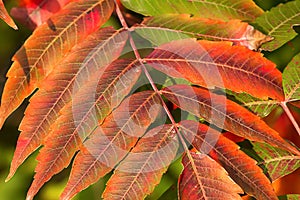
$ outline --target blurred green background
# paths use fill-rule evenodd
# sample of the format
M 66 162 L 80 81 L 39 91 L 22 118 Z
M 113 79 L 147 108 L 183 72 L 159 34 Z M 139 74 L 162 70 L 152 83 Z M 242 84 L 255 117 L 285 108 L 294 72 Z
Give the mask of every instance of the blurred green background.
M 31 183 L 34 172 L 36 153 L 29 158 L 19 169 L 13 178 L 9 182 L 5 183 L 4 181 L 8 173 L 10 164 L 19 133 L 18 126 L 22 118 L 27 102 L 24 102 L 20 108 L 11 115 L 0 132 L 0 150 L 1 154 L 0 159 L 0 200 L 18 200 L 25 199 L 27 190 Z M 5 75 L 11 64 L 11 59 L 15 52 L 19 49 L 26 39 L 32 32 L 17 22 L 19 28 L 18 32 L 14 30 L 1 21 L 0 22 L 0 93 L 1 95 L 6 80 Z M 172 199 L 176 199 L 176 189 L 177 177 L 181 170 L 181 166 L 179 161 L 176 161 L 170 168 L 167 174 L 163 178 L 162 183 L 157 187 L 155 191 L 148 199 Z M 271 53 L 267 52 L 264 52 L 266 56 L 277 64 L 279 69 L 283 70 L 286 65 L 292 58 L 296 54 L 300 52 L 300 37 L 298 36 L 279 49 Z M 61 173 L 53 177 L 51 181 L 44 186 L 35 199 L 40 200 L 57 200 L 67 180 L 70 169 L 68 168 Z M 107 175 L 97 183 L 79 194 L 73 199 L 100 199 L 101 194 L 108 177 Z M 287 0 L 255 0 L 256 3 L 265 10 L 269 10 L 271 7 L 283 2 L 287 2 Z M 4 3 L 9 11 L 14 6 L 16 6 L 17 1 L 4 0 Z M 299 26 L 294 29 L 300 34 Z

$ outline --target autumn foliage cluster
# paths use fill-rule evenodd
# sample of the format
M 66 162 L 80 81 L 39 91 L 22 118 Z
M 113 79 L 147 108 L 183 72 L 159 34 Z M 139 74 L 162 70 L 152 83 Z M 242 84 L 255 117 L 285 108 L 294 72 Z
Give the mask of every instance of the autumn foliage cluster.
M 8 72 L 1 99 L 0 116 L 0 129 L 8 117 L 28 98 L 29 102 L 19 128 L 20 132 L 7 180 L 11 179 L 21 164 L 38 149 L 37 164 L 34 177 L 27 194 L 27 200 L 33 199 L 45 183 L 68 166 L 72 166 L 69 178 L 60 197 L 62 199 L 70 199 L 105 176 L 110 176 L 101 198 L 108 199 L 144 199 L 153 192 L 172 163 L 180 161 L 182 169 L 174 192 L 178 199 L 241 199 L 245 196 L 261 200 L 300 199 L 300 194 L 288 194 L 278 197 L 271 183 L 295 171 L 300 167 L 300 150 L 293 142 L 283 138 L 265 121 L 277 110 L 283 111 L 297 138 L 300 134 L 300 129 L 294 114 L 300 111 L 300 54 L 296 55 L 282 71 L 264 55 L 279 49 L 298 35 L 294 28 L 300 21 L 300 0 L 291 1 L 275 6 L 266 12 L 251 0 L 188 0 L 120 0 L 20 0 L 18 6 L 11 9 L 10 13 L 14 19 L 31 29 L 32 33 L 12 58 L 13 62 Z M 17 26 L 0 1 L 0 16 L 8 25 L 17 30 Z

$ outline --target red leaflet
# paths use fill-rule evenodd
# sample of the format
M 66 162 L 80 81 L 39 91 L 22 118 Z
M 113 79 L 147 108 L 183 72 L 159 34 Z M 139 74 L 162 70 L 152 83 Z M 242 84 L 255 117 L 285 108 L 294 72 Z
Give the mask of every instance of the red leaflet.
M 242 46 L 232 46 L 232 43 L 228 42 L 214 42 L 202 40 L 197 42 L 192 39 L 185 39 L 171 42 L 158 47 L 144 60 L 149 64 L 156 69 L 170 76 L 181 78 L 184 78 L 195 84 L 205 87 L 211 88 L 216 87 L 229 89 L 236 92 L 243 92 L 248 93 L 259 98 L 266 99 L 269 97 L 276 99 L 283 100 L 282 77 L 281 72 L 276 68 L 275 64 L 263 57 L 260 53 L 254 52 Z
M 5 8 L 2 0 L 0 0 L 0 18 L 4 20 L 7 24 L 16 30 L 18 29 L 18 28 L 11 17 L 10 17 Z
M 155 186 L 159 183 L 162 176 L 175 157 L 179 146 L 179 142 L 174 131 L 174 126 L 169 124 L 165 124 L 152 129 L 148 132 L 139 140 L 137 144 L 123 161 L 118 166 L 110 179 L 107 183 L 107 186 L 103 194 L 103 198 L 108 200 L 131 199 L 144 199 L 146 195 L 152 192 Z
M 72 1 L 78 1 L 76 0 L 20 0 L 19 5 L 19 7 L 12 8 L 11 11 L 11 15 L 18 20 L 31 29 L 34 29 L 39 26 L 45 22 L 54 14 L 58 12 L 67 4 Z
M 40 90 L 30 99 L 30 103 L 25 112 L 25 115 L 20 125 L 21 134 L 20 134 L 12 162 L 9 176 L 6 178 L 8 179 L 14 174 L 18 166 L 37 148 L 41 145 L 45 138 L 49 133 L 51 126 L 58 117 L 61 109 L 72 100 L 73 95 L 77 92 L 74 86 L 77 81 L 84 77 L 86 78 L 81 82 L 81 87 L 83 87 L 91 80 L 88 80 L 88 74 L 94 74 L 98 72 L 109 65 L 113 60 L 119 56 L 128 37 L 127 32 L 122 29 L 117 31 L 110 27 L 111 28 L 100 29 L 85 39 L 85 41 L 77 45 L 71 51 L 58 66 L 55 70 L 52 71 L 43 82 Z M 108 58 L 105 60 L 101 59 L 104 57 Z M 111 51 L 104 51 L 109 48 Z M 113 79 L 114 75 L 108 79 Z
M 69 180 L 61 197 L 61 199 L 69 199 L 79 192 L 87 187 L 112 170 L 126 155 L 136 143 L 139 137 L 143 135 L 151 123 L 155 121 L 156 118 L 161 111 L 159 95 L 152 91 L 144 91 L 139 93 L 134 94 L 123 101 L 120 106 L 111 113 L 105 120 L 84 143 L 79 153 L 75 158 L 73 166 Z
M 185 85 L 173 85 L 162 90 L 162 94 L 169 100 L 181 108 L 199 117 L 203 118 L 207 121 L 219 127 L 229 131 L 237 135 L 251 140 L 265 142 L 287 150 L 299 156 L 300 152 L 294 147 L 281 138 L 277 132 L 271 128 L 260 118 L 234 102 L 225 98 L 224 96 L 211 93 L 207 90 Z
M 223 133 L 223 135 L 224 136 L 232 141 L 234 141 L 236 143 L 241 142 L 245 140 L 245 138 L 238 136 L 230 132 L 227 132 Z
M 102 74 L 101 70 L 94 73 L 92 77 L 87 84 L 82 86 L 78 92 L 72 96 L 72 101 L 60 111 L 61 115 L 52 126 L 51 132 L 49 133 L 42 149 L 37 157 L 38 163 L 33 182 L 28 192 L 28 196 L 34 196 L 44 183 L 50 179 L 55 174 L 59 172 L 69 165 L 70 161 L 83 142 L 115 107 L 117 107 L 123 99 L 130 91 L 140 75 L 141 71 L 131 60 L 118 60 L 109 66 L 108 66 Z M 90 94 L 93 90 L 96 84 L 97 92 L 94 94 Z M 114 93 L 116 95 L 109 96 Z
M 216 162 L 204 154 L 199 154 L 192 152 L 187 152 L 182 161 L 184 169 L 180 177 L 179 184 L 179 195 L 181 200 L 200 200 L 198 199 L 209 200 L 215 199 L 242 200 L 238 193 L 244 193 L 239 186 L 230 179 L 226 171 Z
M 247 156 L 244 152 L 240 151 L 238 145 L 223 136 L 217 131 L 212 129 L 208 129 L 208 126 L 199 123 L 194 121 L 182 121 L 179 125 L 183 134 L 193 145 L 197 150 L 201 152 L 205 149 L 211 156 L 223 166 L 229 174 L 231 178 L 243 188 L 248 194 L 253 195 L 258 199 L 277 200 L 277 197 L 267 177 L 263 173 L 262 169 L 256 165 L 256 161 Z

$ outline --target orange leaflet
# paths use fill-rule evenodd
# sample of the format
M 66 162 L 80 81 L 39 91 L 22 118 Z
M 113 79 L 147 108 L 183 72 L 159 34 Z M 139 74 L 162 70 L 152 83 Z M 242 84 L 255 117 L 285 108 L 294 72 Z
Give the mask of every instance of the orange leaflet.
M 278 199 L 268 179 L 264 174 L 261 168 L 256 165 L 256 161 L 251 158 L 239 149 L 238 145 L 228 139 L 221 134 L 217 131 L 213 129 L 209 129 L 208 126 L 199 123 L 195 121 L 187 121 L 189 120 L 180 122 L 179 127 L 183 134 L 196 149 L 201 152 L 204 149 L 209 152 L 206 152 L 223 166 L 229 174 L 232 179 L 242 187 L 244 191 L 251 195 L 253 195 L 258 199 L 265 199 L 276 200 Z
M 36 171 L 35 178 L 28 192 L 29 197 L 35 195 L 38 191 L 53 175 L 58 173 L 66 167 L 68 166 L 73 156 L 87 138 L 98 126 L 111 111 L 121 103 L 121 102 L 130 91 L 140 75 L 141 71 L 131 60 L 118 60 L 106 68 L 104 72 L 100 70 L 94 72 L 92 77 L 86 85 L 82 85 L 77 93 L 72 96 L 72 101 L 60 111 L 61 115 L 52 126 L 51 132 L 47 133 L 47 139 L 37 158 L 38 164 L 35 171 Z M 94 95 L 90 94 L 93 90 L 96 83 L 97 91 Z M 96 98 L 87 98 L 89 95 Z M 82 100 L 85 99 L 83 106 L 82 104 Z
M 139 137 L 141 137 L 146 131 L 150 124 L 154 122 L 156 118 L 161 111 L 161 103 L 160 99 L 156 93 L 152 91 L 144 91 L 142 92 L 136 93 L 126 99 L 107 117 L 102 125 L 97 128 L 89 138 L 89 139 L 84 142 L 80 151 L 75 158 L 73 166 L 69 180 L 61 196 L 62 199 L 70 199 L 79 192 L 98 180 L 113 169 L 126 155 L 132 147 L 134 147 Z
M 155 186 L 159 183 L 164 172 L 166 172 L 168 167 L 172 162 L 176 155 L 179 146 L 179 142 L 175 133 L 174 135 L 174 126 L 170 124 L 165 124 L 154 128 L 149 131 L 139 140 L 137 144 L 123 161 L 120 163 L 107 183 L 107 186 L 103 194 L 103 199 L 108 199 L 111 197 L 115 197 L 118 199 L 143 199 L 154 190 Z
M 116 67 L 115 74 L 110 76 L 98 83 L 104 88 L 109 89 L 108 85 L 122 77 L 122 71 L 118 70 L 120 64 L 126 64 L 126 61 L 121 61 L 111 66 L 107 67 L 110 63 L 119 56 L 127 39 L 127 32 L 122 29 L 116 31 L 110 27 L 108 28 L 100 29 L 85 39 L 85 41 L 75 46 L 72 50 L 57 67 L 57 68 L 50 73 L 44 81 L 39 91 L 30 99 L 30 103 L 25 112 L 25 115 L 20 125 L 21 134 L 20 134 L 11 166 L 10 172 L 7 179 L 11 178 L 21 163 L 37 148 L 43 143 L 45 137 L 49 135 L 51 126 L 53 131 L 57 130 L 60 126 L 52 126 L 60 114 L 61 109 L 67 105 L 71 100 L 75 101 L 75 97 L 79 91 L 76 88 L 76 83 L 80 85 L 86 92 L 93 91 L 94 88 L 88 90 L 87 86 L 91 82 L 95 88 L 96 84 L 92 80 L 100 81 L 101 73 L 106 69 L 102 77 L 108 73 L 110 68 Z M 85 79 L 79 83 L 80 77 L 85 77 L 91 75 L 88 81 Z M 68 118 L 70 122 L 74 119 L 70 108 L 71 116 Z M 111 51 L 104 51 L 109 48 Z M 136 79 L 131 77 L 133 82 Z M 101 96 L 101 89 L 98 94 Z M 65 134 L 70 135 L 70 131 Z M 135 72 L 132 76 L 137 75 Z M 104 61 L 103 57 L 107 57 Z
M 279 136 L 277 132 L 271 128 L 260 118 L 231 100 L 226 99 L 224 96 L 211 93 L 207 90 L 200 88 L 184 85 L 173 85 L 162 90 L 162 94 L 169 100 L 181 108 L 199 117 L 203 118 L 207 121 L 217 126 L 233 133 L 237 135 L 251 140 L 265 142 L 289 151 L 297 155 L 300 155 L 299 151 Z
M 186 200 L 209 199 L 220 199 L 241 200 L 239 193 L 243 193 L 240 187 L 234 182 L 230 178 L 225 170 L 220 165 L 205 154 L 191 152 L 187 152 L 182 161 L 184 168 L 179 180 L 179 195 L 181 200 Z
M 180 78 L 184 78 L 195 84 L 205 87 L 212 88 L 225 88 L 237 92 L 245 92 L 262 99 L 266 99 L 269 97 L 274 99 L 283 100 L 284 98 L 282 86 L 282 73 L 276 68 L 275 64 L 263 57 L 263 55 L 257 52 L 254 52 L 242 46 L 232 46 L 232 43 L 228 42 L 214 42 L 202 40 L 197 42 L 192 39 L 185 39 L 169 42 L 158 47 L 144 60 L 154 68 L 170 76 Z
M 2 0 L 0 0 L 0 18 L 4 20 L 7 24 L 16 30 L 18 29 L 18 28 L 11 17 L 10 17 L 5 8 Z

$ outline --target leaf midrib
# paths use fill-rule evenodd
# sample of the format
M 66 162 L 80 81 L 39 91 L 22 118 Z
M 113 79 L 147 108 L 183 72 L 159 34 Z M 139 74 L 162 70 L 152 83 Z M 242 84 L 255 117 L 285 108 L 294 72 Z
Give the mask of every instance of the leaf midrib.
M 277 26 L 273 27 L 272 28 L 269 32 L 268 35 L 272 35 L 273 31 L 274 32 L 281 27 L 286 23 L 289 21 L 291 21 L 295 18 L 299 16 L 300 16 L 300 12 L 298 13 L 297 13 L 294 15 L 285 19 L 285 20 L 280 22 Z M 285 17 L 281 12 L 281 8 L 278 9 L 278 11 L 283 15 L 281 16 Z
M 207 62 L 199 60 L 180 59 L 160 58 L 143 58 L 143 59 L 145 62 L 150 61 L 155 61 L 162 62 L 160 61 L 175 62 L 194 63 L 198 63 L 208 65 L 213 64 L 218 66 L 218 68 L 221 66 L 229 69 L 235 71 L 239 71 L 244 74 L 253 76 L 266 82 L 270 84 L 281 91 L 282 91 L 282 88 L 278 85 L 271 81 L 275 79 L 269 80 L 267 79 L 263 76 L 258 76 L 260 75 L 253 72 L 250 72 L 240 68 L 226 64 L 211 62 Z
M 195 32 L 186 31 L 182 30 L 174 29 L 163 27 L 150 26 L 147 26 L 143 27 L 135 27 L 134 30 L 143 29 L 150 29 L 166 31 L 177 33 L 180 33 L 188 35 L 194 35 L 198 37 L 207 38 L 215 39 L 217 40 L 226 41 L 239 42 L 250 41 L 249 39 L 245 37 L 235 38 L 229 38 L 217 36 L 206 34 L 199 33 Z
M 288 155 L 279 157 L 271 158 L 272 159 L 268 158 L 263 161 L 257 163 L 259 164 L 269 164 L 273 162 L 279 162 L 287 160 L 288 161 L 300 161 L 300 156 Z

